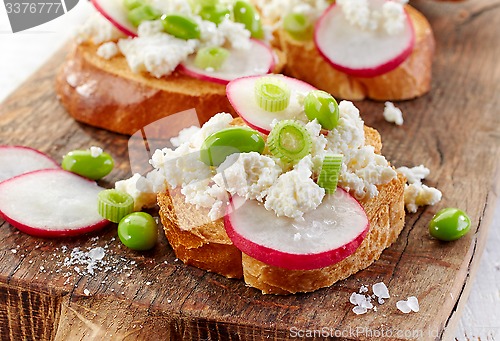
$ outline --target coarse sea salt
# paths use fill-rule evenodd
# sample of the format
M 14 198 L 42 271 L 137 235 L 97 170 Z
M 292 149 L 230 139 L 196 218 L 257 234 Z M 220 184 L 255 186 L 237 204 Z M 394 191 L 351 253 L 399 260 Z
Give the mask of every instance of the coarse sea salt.
M 402 312 L 406 314 L 412 312 L 410 311 L 417 312 L 419 311 L 419 305 L 418 300 L 415 296 L 411 296 L 406 300 L 401 300 L 396 303 L 396 307 Z
M 373 305 L 372 300 L 377 300 L 378 304 L 382 305 L 385 301 L 384 299 L 390 298 L 389 292 L 387 287 L 382 281 L 373 285 L 372 287 L 373 295 L 368 294 L 364 295 L 369 292 L 368 286 L 364 285 L 360 286 L 359 293 L 352 293 L 350 297 L 350 303 L 356 306 L 352 309 L 355 314 L 359 315 L 367 313 L 371 309 L 377 312 L 377 307 Z

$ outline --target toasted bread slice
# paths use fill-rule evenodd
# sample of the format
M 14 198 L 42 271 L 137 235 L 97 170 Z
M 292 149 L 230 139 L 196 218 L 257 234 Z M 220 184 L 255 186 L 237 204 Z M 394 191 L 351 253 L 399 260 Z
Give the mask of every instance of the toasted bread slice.
M 216 112 L 226 112 L 235 114 L 226 96 L 225 85 L 199 80 L 174 71 L 169 77 L 156 78 L 146 73 L 135 73 L 131 71 L 124 56 L 119 55 L 107 60 L 97 55 L 97 46 L 89 42 L 75 46 L 57 75 L 56 84 L 56 91 L 61 102 L 76 120 L 87 124 L 119 133 L 131 135 L 143 128 L 147 125 L 164 117 L 192 108 L 196 109 L 201 126 Z M 277 52 L 277 62 L 274 72 L 280 72 L 284 64 L 284 54 Z
M 431 80 L 432 59 L 434 53 L 435 43 L 431 27 L 426 18 L 418 11 L 407 4 L 406 9 L 410 16 L 415 30 L 415 45 L 411 55 L 400 65 L 395 69 L 385 74 L 371 78 L 353 77 L 335 69 L 322 57 L 317 49 L 313 40 L 303 42 L 294 39 L 284 30 L 278 31 L 279 43 L 287 58 L 287 64 L 284 73 L 296 78 L 303 80 L 318 88 L 326 91 L 339 98 L 351 100 L 360 100 L 367 98 L 378 100 L 402 100 L 414 98 L 422 95 L 430 90 Z
M 370 222 L 370 231 L 358 250 L 352 255 L 338 263 L 322 269 L 303 271 L 293 271 L 270 266 L 241 253 L 231 242 L 225 231 L 223 219 L 208 222 L 208 209 L 198 209 L 194 206 L 186 203 L 179 189 L 164 191 L 157 196 L 160 209 L 160 216 L 167 237 L 177 257 L 187 264 L 191 265 L 232 278 L 239 278 L 244 275 L 245 282 L 267 294 L 288 294 L 298 292 L 308 292 L 331 285 L 335 282 L 367 267 L 380 257 L 381 252 L 394 242 L 404 226 L 404 178 L 399 177 L 388 184 L 379 187 L 379 195 L 373 199 L 362 202 Z M 378 154 L 382 146 L 379 133 L 371 128 L 365 127 L 366 143 L 373 146 Z M 182 229 L 183 226 L 192 226 L 192 229 Z M 241 124 L 238 118 L 235 124 Z

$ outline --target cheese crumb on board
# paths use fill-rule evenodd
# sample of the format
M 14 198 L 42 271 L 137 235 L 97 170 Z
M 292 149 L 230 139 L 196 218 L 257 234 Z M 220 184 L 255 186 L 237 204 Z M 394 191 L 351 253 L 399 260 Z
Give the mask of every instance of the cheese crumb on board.
M 401 126 L 404 122 L 403 115 L 401 109 L 395 107 L 393 103 L 388 101 L 386 103 L 385 101 L 385 106 L 383 114 L 385 120 L 390 123 L 394 123 L 399 126 Z
M 413 168 L 403 167 L 397 168 L 397 172 L 405 176 L 408 182 L 405 186 L 404 196 L 406 209 L 411 213 L 415 213 L 420 206 L 435 205 L 442 199 L 442 193 L 438 189 L 422 184 L 422 181 L 430 174 L 430 170 L 424 166 L 422 165 Z

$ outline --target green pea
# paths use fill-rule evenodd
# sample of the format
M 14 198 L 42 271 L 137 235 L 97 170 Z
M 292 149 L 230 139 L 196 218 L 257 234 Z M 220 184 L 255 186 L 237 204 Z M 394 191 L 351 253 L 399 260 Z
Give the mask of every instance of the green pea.
M 63 157 L 62 166 L 63 169 L 93 180 L 97 180 L 102 178 L 110 173 L 114 166 L 114 160 L 109 154 L 104 152 L 99 155 L 94 157 L 89 150 L 76 150 L 70 152 Z
M 234 19 L 236 22 L 244 24 L 246 29 L 251 32 L 251 37 L 258 39 L 264 39 L 264 33 L 260 17 L 253 5 L 245 1 L 237 1 L 234 5 L 233 10 Z
M 158 19 L 162 14 L 157 10 L 151 6 L 147 5 L 140 5 L 129 10 L 127 15 L 128 19 L 134 26 L 138 26 L 144 21 L 149 21 Z
M 312 37 L 313 29 L 312 23 L 308 17 L 303 14 L 299 13 L 290 13 L 284 17 L 283 22 L 283 26 L 286 31 L 294 38 L 298 40 L 304 40 L 308 39 Z
M 315 90 L 308 93 L 304 101 L 304 107 L 305 113 L 309 120 L 317 119 L 319 123 L 325 129 L 330 130 L 336 127 L 338 123 L 339 117 L 339 110 L 338 105 L 336 101 L 331 95 L 326 92 L 318 90 Z
M 124 217 L 120 222 L 118 226 L 118 235 L 121 242 L 130 249 L 141 251 L 153 248 L 157 242 L 158 237 L 157 232 L 157 224 L 154 218 L 150 214 L 143 212 L 134 212 Z
M 471 223 L 469 216 L 463 211 L 457 208 L 445 208 L 436 213 L 430 222 L 429 227 L 429 233 L 435 238 L 444 241 L 452 241 L 460 238 L 469 232 Z
M 255 152 L 262 153 L 265 146 L 265 142 L 260 133 L 252 129 L 244 127 L 232 127 L 214 133 L 206 138 L 200 150 L 200 160 L 210 166 L 219 166 L 230 155 L 236 153 L 242 153 Z
M 201 34 L 199 26 L 195 21 L 185 16 L 176 14 L 172 14 L 170 15 L 164 15 L 161 17 L 163 24 L 165 32 L 172 35 L 177 38 L 186 40 L 193 39 L 199 39 Z
M 213 6 L 206 6 L 202 8 L 199 12 L 200 17 L 205 20 L 210 21 L 218 25 L 219 24 L 225 19 L 230 17 L 230 11 L 227 7 L 220 5 L 217 5 Z

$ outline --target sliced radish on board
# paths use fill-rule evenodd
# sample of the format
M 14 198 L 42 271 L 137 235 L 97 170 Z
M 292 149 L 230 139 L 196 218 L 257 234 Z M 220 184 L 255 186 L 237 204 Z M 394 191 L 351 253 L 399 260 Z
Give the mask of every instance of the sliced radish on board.
M 119 30 L 125 34 L 133 37 L 137 36 L 137 29 L 129 20 L 127 16 L 127 10 L 124 5 L 122 0 L 91 0 L 91 1 L 95 8 Z
M 19 175 L 37 170 L 46 169 L 56 169 L 60 168 L 58 163 L 48 156 L 32 148 L 20 146 L 0 146 L 0 182 Z
M 267 111 L 260 107 L 255 97 L 255 82 L 263 76 L 255 76 L 242 78 L 232 81 L 227 85 L 226 90 L 227 96 L 232 106 L 241 118 L 251 127 L 262 133 L 267 134 L 271 131 L 271 124 L 274 119 L 281 120 L 290 119 L 294 119 L 299 115 L 303 114 L 303 108 L 298 101 L 298 93 L 304 94 L 317 89 L 309 84 L 299 80 L 281 75 L 270 74 L 264 77 L 275 77 L 287 85 L 290 90 L 290 102 L 287 108 L 281 111 L 273 112 Z
M 401 64 L 412 52 L 415 41 L 415 32 L 409 15 L 405 12 L 406 18 L 404 28 L 400 33 L 391 35 L 382 30 L 364 30 L 348 22 L 342 11 L 341 6 L 335 4 L 328 8 L 316 24 L 314 38 L 317 48 L 324 58 L 336 69 L 352 76 L 365 77 L 374 77 L 389 72 Z M 385 2 L 379 0 L 379 5 Z
M 355 252 L 369 231 L 369 222 L 364 210 L 358 202 L 344 190 L 338 188 L 335 194 L 325 196 L 322 203 L 316 210 L 308 212 L 303 216 L 304 220 L 300 221 L 285 217 L 277 217 L 274 212 L 266 210 L 262 203 L 252 200 L 246 200 L 241 197 L 233 197 L 224 218 L 226 232 L 234 245 L 244 253 L 266 264 L 292 270 L 308 270 L 322 268 L 337 263 Z
M 268 74 L 273 71 L 275 64 L 275 59 L 274 52 L 267 45 L 260 41 L 252 39 L 250 50 L 239 50 L 231 49 L 229 55 L 222 66 L 217 70 L 210 71 L 205 69 L 200 68 L 195 65 L 195 55 L 191 55 L 188 59 L 179 65 L 179 70 L 185 74 L 198 79 L 222 84 L 226 84 L 235 79 L 248 76 Z
M 78 235 L 96 230 L 110 223 L 100 216 L 97 209 L 97 197 L 99 192 L 103 190 L 96 183 L 61 169 L 49 169 L 36 171 L 18 176 L 0 183 L 0 215 L 13 226 L 30 235 L 45 237 L 71 236 Z

